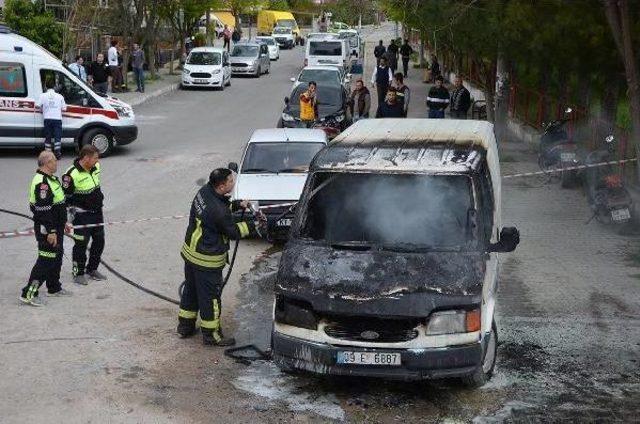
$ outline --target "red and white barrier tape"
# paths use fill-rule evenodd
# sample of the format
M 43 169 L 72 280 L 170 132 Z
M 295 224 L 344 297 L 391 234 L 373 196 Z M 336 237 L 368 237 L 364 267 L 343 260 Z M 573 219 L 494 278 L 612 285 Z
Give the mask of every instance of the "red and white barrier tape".
M 614 165 L 637 161 L 637 158 L 631 158 L 633 159 L 628 159 L 605 162 L 598 163 L 572 166 L 551 169 L 544 171 L 539 171 L 506 175 L 502 176 L 503 179 L 541 175 L 566 171 L 576 170 L 610 165 Z

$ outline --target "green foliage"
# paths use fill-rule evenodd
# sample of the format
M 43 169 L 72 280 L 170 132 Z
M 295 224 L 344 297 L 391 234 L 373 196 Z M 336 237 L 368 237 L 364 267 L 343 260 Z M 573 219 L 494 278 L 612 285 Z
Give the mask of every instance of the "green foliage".
M 45 48 L 54 54 L 61 55 L 62 51 L 63 26 L 56 22 L 54 16 L 50 13 L 45 11 L 42 2 L 32 2 L 29 0 L 7 0 L 4 7 L 3 11 L 5 23 L 14 31 L 22 35 Z
M 334 22 L 343 22 L 352 26 L 357 26 L 360 17 L 362 14 L 362 21 L 363 25 L 375 22 L 375 4 L 370 0 L 338 0 L 333 3 L 329 3 L 323 6 L 323 10 L 331 12 L 332 16 L 331 20 Z
M 285 0 L 270 0 L 268 3 L 268 10 L 276 10 L 287 11 L 291 9 L 289 3 Z

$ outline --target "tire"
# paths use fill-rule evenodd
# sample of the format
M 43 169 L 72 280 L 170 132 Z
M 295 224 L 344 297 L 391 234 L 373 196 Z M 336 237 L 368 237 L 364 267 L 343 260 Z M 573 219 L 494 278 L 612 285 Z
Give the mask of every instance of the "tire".
M 100 157 L 105 157 L 109 156 L 112 152 L 113 148 L 113 136 L 110 131 L 103 128 L 94 128 L 89 130 L 82 136 L 82 145 L 94 145 L 98 149 Z
M 266 75 L 270 73 L 270 65 L 265 72 L 265 76 Z
M 218 90 L 220 91 L 224 91 L 225 87 L 225 85 L 223 82 L 219 88 L 218 86 Z
M 482 363 L 473 373 L 463 377 L 461 377 L 462 382 L 466 387 L 475 388 L 480 387 L 488 382 L 492 376 L 495 366 L 497 354 L 497 347 L 498 343 L 497 328 L 494 320 L 489 335 L 490 338 L 487 342 L 487 347 L 485 352 L 483 352 L 483 358 Z
M 228 80 L 226 84 L 228 88 L 229 87 L 231 86 L 231 75 L 230 75 Z
M 258 67 L 256 74 L 254 76 L 255 78 L 259 78 L 261 76 L 262 72 L 261 67 Z

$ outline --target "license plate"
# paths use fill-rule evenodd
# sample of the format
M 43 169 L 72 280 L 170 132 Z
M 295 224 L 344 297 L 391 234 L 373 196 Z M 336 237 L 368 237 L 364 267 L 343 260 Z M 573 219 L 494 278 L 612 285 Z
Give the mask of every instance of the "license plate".
M 576 154 L 572 152 L 562 152 L 560 156 L 562 162 L 569 162 L 574 160 L 576 156 Z
M 276 225 L 279 226 L 291 226 L 292 222 L 292 219 L 288 218 L 284 218 L 286 219 L 281 219 L 277 221 Z
M 400 353 L 365 352 L 343 351 L 339 351 L 337 354 L 337 364 L 344 364 L 367 365 L 394 366 L 401 366 L 401 357 Z
M 630 219 L 631 218 L 629 209 L 627 208 L 622 208 L 624 209 L 620 209 L 612 210 L 611 213 L 613 221 L 625 221 Z
M 194 79 L 194 83 L 201 84 L 207 84 L 209 81 L 205 79 Z

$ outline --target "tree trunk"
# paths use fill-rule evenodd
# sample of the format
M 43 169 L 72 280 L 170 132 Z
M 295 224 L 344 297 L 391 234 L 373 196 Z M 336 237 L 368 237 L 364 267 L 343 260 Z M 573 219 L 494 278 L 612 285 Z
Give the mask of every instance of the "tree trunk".
M 425 67 L 426 65 L 425 50 L 425 43 L 426 33 L 423 31 L 421 31 L 420 34 L 419 62 L 420 66 L 421 69 Z
M 600 116 L 601 120 L 607 123 L 609 127 L 613 128 L 616 118 L 620 92 L 620 86 L 617 78 L 612 78 L 610 82 L 604 87 L 601 105 Z
M 496 72 L 495 97 L 495 125 L 496 135 L 500 141 L 506 139 L 507 135 L 508 113 L 508 109 L 510 90 L 510 78 L 508 70 L 507 62 L 502 51 L 498 53 Z
M 629 100 L 632 124 L 631 135 L 631 141 L 634 145 L 636 157 L 640 157 L 640 78 L 634 52 L 632 35 L 631 20 L 629 14 L 629 4 L 627 0 L 607 0 L 605 4 L 605 12 L 608 20 L 619 52 L 624 64 L 628 89 L 627 94 Z M 637 177 L 640 182 L 640 167 L 636 163 Z

